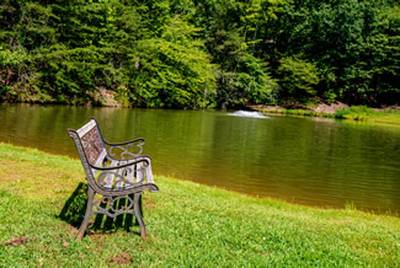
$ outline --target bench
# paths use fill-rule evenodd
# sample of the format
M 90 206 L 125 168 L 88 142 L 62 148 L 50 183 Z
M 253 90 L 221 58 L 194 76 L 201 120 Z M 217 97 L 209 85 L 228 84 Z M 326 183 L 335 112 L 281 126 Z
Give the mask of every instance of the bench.
M 114 219 L 116 217 L 123 214 L 133 214 L 140 226 L 140 233 L 142 238 L 146 238 L 146 228 L 143 220 L 142 197 L 143 191 L 148 190 L 156 193 L 159 189 L 155 182 L 154 184 L 150 157 L 142 155 L 143 151 L 144 139 L 140 138 L 120 143 L 110 143 L 104 139 L 96 119 L 92 118 L 89 122 L 77 130 L 68 129 L 68 134 L 73 139 L 86 175 L 88 183 L 88 200 L 85 215 L 78 232 L 77 239 L 82 239 L 86 231 L 91 217 L 96 214 L 103 214 Z

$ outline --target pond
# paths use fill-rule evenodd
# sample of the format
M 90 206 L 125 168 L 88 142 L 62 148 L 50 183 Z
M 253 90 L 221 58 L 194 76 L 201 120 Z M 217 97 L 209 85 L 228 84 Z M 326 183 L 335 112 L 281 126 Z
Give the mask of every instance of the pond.
M 340 208 L 350 206 L 364 210 L 398 215 L 400 211 L 400 127 L 359 124 L 324 119 L 271 116 L 267 118 L 251 118 L 244 116 L 233 116 L 226 112 L 157 110 L 24 105 L 0 105 L 0 141 L 36 148 L 53 153 L 77 157 L 73 144 L 66 132 L 67 127 L 77 128 L 93 116 L 97 118 L 106 137 L 113 142 L 141 136 L 146 138 L 145 152 L 153 157 L 153 167 L 156 174 L 169 176 L 215 186 L 262 197 L 274 197 L 292 202 L 316 206 Z

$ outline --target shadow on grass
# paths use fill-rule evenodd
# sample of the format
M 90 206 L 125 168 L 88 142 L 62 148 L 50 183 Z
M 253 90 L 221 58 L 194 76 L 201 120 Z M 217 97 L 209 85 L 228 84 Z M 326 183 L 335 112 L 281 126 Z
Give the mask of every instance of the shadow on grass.
M 68 223 L 74 227 L 78 229 L 80 226 L 85 214 L 88 197 L 87 196 L 88 184 L 80 182 L 66 202 L 58 217 L 62 220 Z M 118 229 L 123 228 L 128 231 L 130 231 L 129 227 L 130 228 L 133 224 L 133 215 L 129 214 L 123 214 L 116 217 L 114 219 L 101 214 L 96 214 L 95 219 L 91 221 L 92 223 L 89 227 L 88 232 L 92 231 L 109 232 L 113 232 Z M 120 199 L 116 205 L 116 209 L 123 207 L 128 200 Z M 104 208 L 107 206 L 104 202 L 99 205 Z M 135 221 L 135 225 L 138 225 L 137 221 Z M 139 232 L 136 233 L 140 234 Z

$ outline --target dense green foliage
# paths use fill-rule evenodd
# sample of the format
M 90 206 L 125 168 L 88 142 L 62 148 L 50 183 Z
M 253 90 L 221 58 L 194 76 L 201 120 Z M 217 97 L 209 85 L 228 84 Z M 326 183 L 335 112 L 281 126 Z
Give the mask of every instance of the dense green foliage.
M 400 6 L 396 0 L 365 1 L 357 0 L 315 1 L 309 0 L 246 0 L 199 1 L 151 0 L 147 1 L 123 0 L 45 0 L 27 1 L 5 0 L 0 4 L 0 100 L 7 101 L 78 104 L 113 105 L 121 104 L 127 106 L 184 108 L 239 107 L 249 104 L 291 104 L 321 101 L 332 102 L 337 100 L 352 104 L 362 104 L 375 106 L 400 104 Z
M 311 63 L 305 62 L 304 60 L 300 60 L 291 58 L 283 58 L 278 69 L 278 72 L 280 76 L 281 85 L 280 96 L 281 98 L 286 100 L 291 99 L 295 102 L 296 101 L 305 101 L 316 94 L 315 87 L 318 84 L 319 80 L 317 72 L 317 68 Z
M 374 215 L 353 210 L 320 209 L 288 204 L 278 201 L 250 197 L 188 182 L 161 177 L 155 177 L 161 189 L 159 193 L 144 193 L 144 209 L 149 239 L 143 241 L 136 232 L 139 228 L 133 225 L 131 233 L 118 228 L 118 220 L 109 224 L 108 232 L 103 231 L 87 236 L 81 241 L 74 240 L 75 228 L 57 216 L 72 195 L 74 201 L 68 216 L 75 216 L 81 205 L 80 195 L 73 195 L 74 190 L 82 181 L 84 175 L 80 163 L 67 157 L 51 155 L 35 150 L 0 144 L 0 267 L 113 267 L 119 264 L 128 264 L 133 267 L 170 267 L 174 266 L 223 267 L 398 267 L 400 255 L 400 218 Z M 14 238 L 24 238 L 20 244 L 8 245 Z

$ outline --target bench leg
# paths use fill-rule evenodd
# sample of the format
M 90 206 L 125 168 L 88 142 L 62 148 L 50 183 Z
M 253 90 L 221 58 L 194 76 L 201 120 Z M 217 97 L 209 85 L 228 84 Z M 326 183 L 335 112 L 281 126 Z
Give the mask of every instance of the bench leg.
M 146 237 L 146 230 L 145 225 L 143 219 L 141 204 L 142 200 L 142 193 L 138 193 L 134 195 L 134 213 L 137 220 L 140 226 L 140 233 L 142 238 L 145 239 Z
M 89 187 L 88 191 L 88 195 L 87 206 L 85 215 L 78 232 L 77 239 L 80 240 L 82 239 L 84 235 L 86 230 L 89 223 L 90 217 L 92 216 L 92 212 L 94 196 L 94 191 Z
M 139 204 L 139 207 L 142 218 L 144 218 L 143 207 L 143 194 L 140 194 L 139 201 L 138 200 Z

